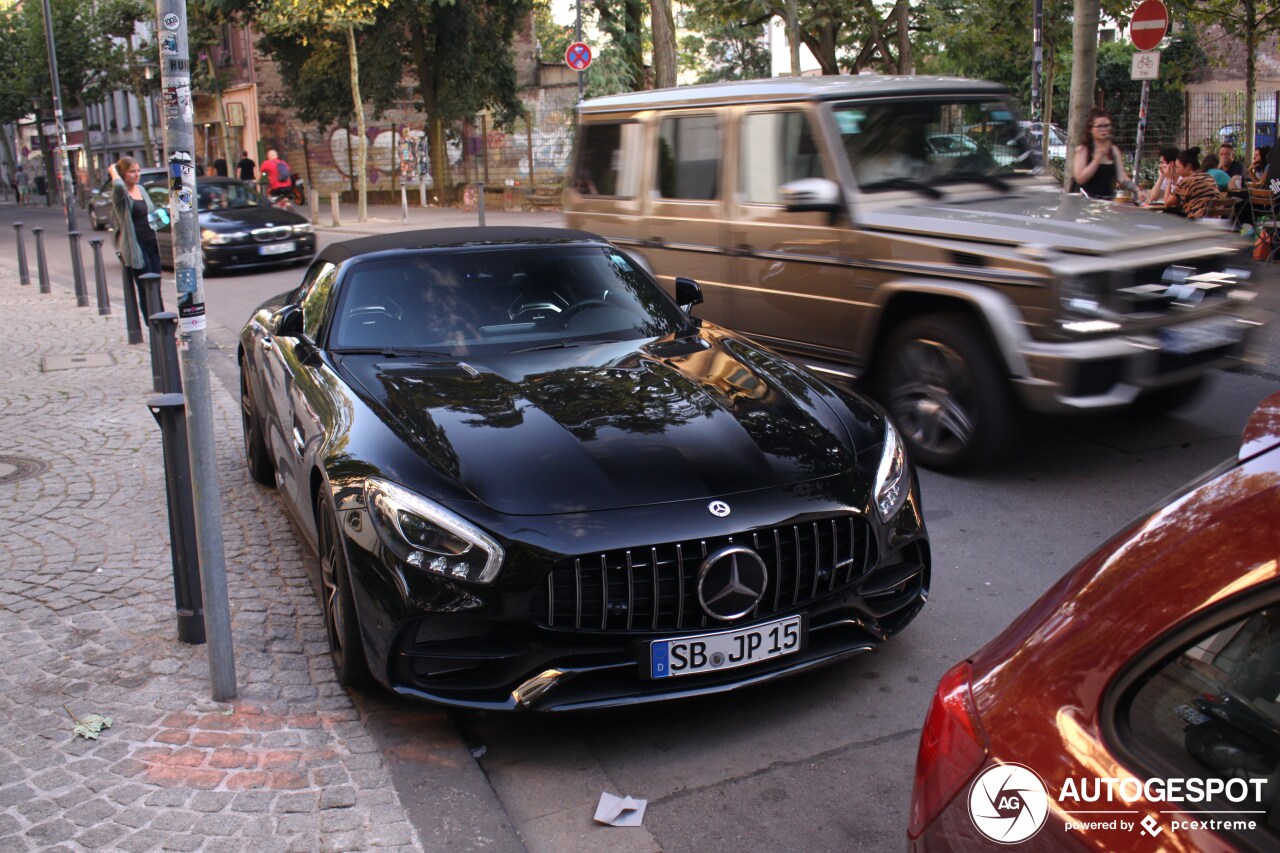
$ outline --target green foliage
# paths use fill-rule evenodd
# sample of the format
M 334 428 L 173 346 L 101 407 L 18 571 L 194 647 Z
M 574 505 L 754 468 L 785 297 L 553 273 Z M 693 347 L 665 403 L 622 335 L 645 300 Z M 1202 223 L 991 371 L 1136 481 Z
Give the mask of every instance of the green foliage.
M 681 17 L 680 28 L 688 34 L 680 39 L 680 68 L 699 71 L 698 83 L 763 78 L 771 75 L 771 58 L 767 43 L 767 24 L 726 20 L 695 7 Z
M 28 71 L 30 60 L 26 57 L 27 40 L 20 11 L 13 7 L 0 9 L 0 123 L 15 122 L 31 112 L 35 91 Z
M 97 740 L 101 731 L 105 728 L 110 728 L 113 722 L 111 718 L 95 714 L 90 714 L 83 718 L 77 718 L 64 703 L 62 707 L 75 723 L 73 730 L 73 738 L 79 736 L 88 739 Z

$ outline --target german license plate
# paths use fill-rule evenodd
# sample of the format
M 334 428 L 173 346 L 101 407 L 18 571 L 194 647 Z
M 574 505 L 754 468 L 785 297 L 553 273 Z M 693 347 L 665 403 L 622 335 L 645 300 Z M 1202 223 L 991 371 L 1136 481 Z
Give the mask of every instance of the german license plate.
M 1195 322 L 1161 329 L 1161 345 L 1163 350 L 1175 354 L 1189 354 L 1221 346 L 1238 343 L 1242 337 L 1240 326 L 1231 317 L 1217 317 Z
M 1192 725 L 1200 725 L 1209 722 L 1210 718 L 1192 706 L 1184 704 L 1174 708 L 1175 712 L 1187 722 Z
M 803 646 L 803 622 L 801 616 L 794 616 L 745 628 L 650 642 L 650 676 L 655 679 L 698 674 L 735 668 L 798 652 Z
M 259 246 L 260 255 L 274 255 L 292 253 L 296 248 L 296 242 L 280 243 Z

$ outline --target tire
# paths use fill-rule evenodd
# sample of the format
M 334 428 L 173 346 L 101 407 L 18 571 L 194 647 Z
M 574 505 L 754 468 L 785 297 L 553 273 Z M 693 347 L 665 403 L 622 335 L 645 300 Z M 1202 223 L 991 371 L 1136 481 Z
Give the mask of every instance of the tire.
M 106 230 L 106 225 L 102 223 L 91 213 L 90 218 L 93 231 L 102 231 Z
M 1133 403 L 1129 411 L 1133 415 L 1140 418 L 1150 418 L 1162 416 L 1188 405 L 1202 393 L 1207 385 L 1207 377 L 1203 375 L 1189 381 L 1157 389 L 1141 394 Z
M 937 471 L 956 472 L 986 466 L 1007 450 L 1018 431 L 1018 415 L 1007 381 L 985 336 L 972 318 L 962 314 L 935 314 L 911 319 L 896 329 L 890 336 L 880 376 L 879 397 L 887 407 L 917 463 Z
M 247 466 L 252 479 L 257 483 L 265 486 L 276 487 L 275 470 L 263 433 L 260 419 L 256 413 L 244 368 L 242 362 L 240 374 L 242 418 L 242 425 L 244 440 L 244 449 Z
M 370 683 L 370 674 L 361 636 L 351 585 L 348 565 L 336 514 L 329 499 L 322 495 L 318 501 L 317 522 L 320 563 L 322 605 L 333 664 L 339 683 L 345 687 L 359 687 Z

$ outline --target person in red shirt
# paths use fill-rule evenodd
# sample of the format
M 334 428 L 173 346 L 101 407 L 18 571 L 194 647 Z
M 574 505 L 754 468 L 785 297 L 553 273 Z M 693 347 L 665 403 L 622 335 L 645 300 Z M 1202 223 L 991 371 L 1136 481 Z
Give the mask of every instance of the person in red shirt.
M 268 149 L 267 154 L 267 159 L 263 161 L 260 167 L 261 171 L 268 179 L 268 195 L 272 197 L 292 193 L 293 184 L 291 171 L 287 163 L 278 157 L 278 152 L 274 149 Z

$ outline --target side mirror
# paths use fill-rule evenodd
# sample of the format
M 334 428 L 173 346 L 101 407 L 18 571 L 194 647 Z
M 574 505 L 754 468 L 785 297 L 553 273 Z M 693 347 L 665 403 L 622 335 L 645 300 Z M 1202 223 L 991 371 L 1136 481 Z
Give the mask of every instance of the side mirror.
M 688 313 L 694 305 L 700 304 L 704 301 L 700 285 L 694 280 L 684 277 L 677 277 L 675 281 L 676 289 L 676 301 L 683 312 Z
M 270 330 L 275 336 L 292 337 L 302 336 L 303 328 L 303 321 L 301 307 L 295 304 L 290 304 L 282 307 L 272 316 L 270 323 Z
M 821 178 L 806 178 L 786 183 L 780 187 L 780 195 L 787 211 L 794 212 L 825 212 L 831 214 L 837 214 L 843 210 L 843 201 L 840 187 L 836 182 Z

